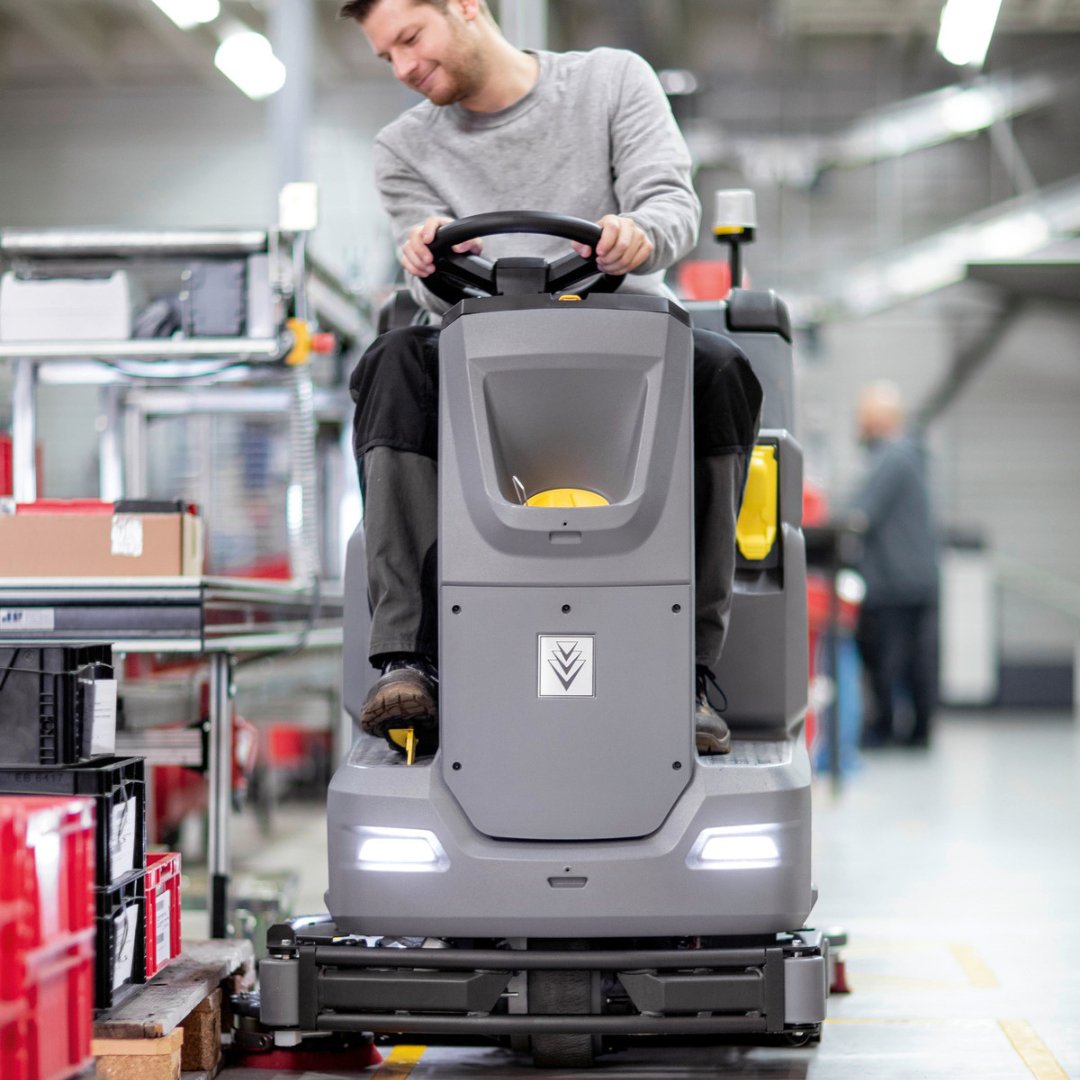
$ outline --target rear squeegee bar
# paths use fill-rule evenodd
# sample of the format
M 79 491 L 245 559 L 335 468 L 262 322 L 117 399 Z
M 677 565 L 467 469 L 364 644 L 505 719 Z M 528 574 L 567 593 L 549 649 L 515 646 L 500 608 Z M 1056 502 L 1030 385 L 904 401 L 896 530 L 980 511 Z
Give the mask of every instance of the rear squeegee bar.
M 608 971 L 742 967 L 763 965 L 766 960 L 766 948 L 751 948 L 641 951 L 637 950 L 578 951 L 572 950 L 557 951 L 358 948 L 354 946 L 316 946 L 315 961 L 317 966 L 396 968 L 427 968 L 441 970 L 482 970 L 505 971 L 534 970 L 601 970 Z
M 381 1013 L 328 1013 L 319 1015 L 315 1026 L 320 1030 L 350 1032 L 354 1031 L 441 1034 L 525 1035 L 530 1034 L 666 1035 L 702 1035 L 720 1033 L 760 1033 L 768 1030 L 766 1017 L 756 1016 L 536 1015 L 506 1016 L 444 1016 L 423 1015 L 411 1016 Z

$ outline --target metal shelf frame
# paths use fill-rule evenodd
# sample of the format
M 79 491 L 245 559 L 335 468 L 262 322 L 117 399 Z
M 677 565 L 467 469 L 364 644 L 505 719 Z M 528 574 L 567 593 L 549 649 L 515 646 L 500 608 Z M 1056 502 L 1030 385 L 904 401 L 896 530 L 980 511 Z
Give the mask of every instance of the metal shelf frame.
M 38 489 L 35 455 L 39 380 L 75 381 L 87 362 L 110 374 L 102 399 L 106 422 L 100 436 L 100 497 L 106 501 L 144 496 L 143 427 L 155 410 L 184 411 L 177 399 L 193 387 L 201 412 L 253 411 L 263 408 L 289 413 L 292 473 L 289 486 L 303 492 L 302 522 L 289 521 L 289 551 L 294 583 L 220 578 L 0 578 L 0 613 L 22 608 L 36 612 L 29 626 L 50 628 L 0 631 L 0 645 L 82 642 L 110 643 L 118 653 L 184 654 L 205 657 L 209 668 L 209 853 L 211 933 L 218 938 L 226 933 L 229 851 L 228 831 L 233 755 L 229 717 L 236 657 L 341 647 L 343 608 L 340 585 L 319 584 L 319 561 L 308 525 L 315 518 L 316 480 L 314 476 L 316 407 L 342 424 L 342 452 L 348 448 L 346 395 L 314 390 L 309 366 L 284 364 L 295 342 L 283 319 L 290 310 L 302 322 L 312 316 L 337 333 L 342 346 L 364 345 L 373 335 L 367 305 L 308 251 L 306 234 L 273 229 L 0 229 L 0 267 L 28 277 L 67 277 L 101 273 L 104 268 L 127 268 L 160 275 L 161 269 L 195 259 L 268 257 L 268 299 L 272 315 L 252 337 L 0 342 L 0 361 L 12 367 L 13 494 L 16 502 L 34 502 Z M 194 385 L 184 362 L 209 365 Z M 124 368 L 127 362 L 152 362 L 153 373 Z M 221 385 L 245 372 L 246 387 Z
M 119 653 L 176 653 L 205 655 L 209 666 L 208 869 L 210 882 L 208 905 L 212 937 L 227 936 L 229 860 L 229 821 L 233 759 L 230 705 L 233 694 L 233 668 L 237 655 L 314 648 L 340 648 L 342 641 L 343 596 L 339 585 L 256 581 L 212 577 L 118 578 L 0 578 L 0 613 L 33 611 L 38 625 L 52 623 L 52 630 L 0 630 L 0 647 L 80 642 L 109 643 Z

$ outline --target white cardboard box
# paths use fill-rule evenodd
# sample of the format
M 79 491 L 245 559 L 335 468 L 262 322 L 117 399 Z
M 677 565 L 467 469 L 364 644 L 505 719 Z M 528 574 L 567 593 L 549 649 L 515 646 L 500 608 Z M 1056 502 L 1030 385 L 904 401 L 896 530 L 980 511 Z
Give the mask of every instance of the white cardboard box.
M 130 339 L 132 326 L 131 297 L 126 271 L 117 270 L 110 277 L 99 279 L 20 279 L 11 271 L 5 272 L 0 280 L 0 341 L 110 341 Z

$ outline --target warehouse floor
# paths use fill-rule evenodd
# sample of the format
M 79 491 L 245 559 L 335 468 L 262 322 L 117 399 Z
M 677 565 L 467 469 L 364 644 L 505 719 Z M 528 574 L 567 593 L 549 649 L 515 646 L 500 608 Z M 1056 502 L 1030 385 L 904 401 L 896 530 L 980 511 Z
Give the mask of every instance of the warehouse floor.
M 591 1075 L 609 1080 L 741 1076 L 772 1080 L 848 1080 L 930 1078 L 1080 1078 L 1080 731 L 1066 715 L 943 715 L 931 751 L 887 750 L 868 755 L 837 797 L 823 781 L 815 794 L 815 873 L 821 896 L 810 923 L 822 927 L 843 926 L 851 937 L 845 953 L 852 994 L 833 997 L 820 1046 L 801 1050 L 720 1046 L 705 1048 L 646 1047 L 603 1058 L 593 1074 L 554 1072 L 549 1076 Z M 233 842 L 238 864 L 257 870 L 302 868 L 297 910 L 318 910 L 326 880 L 324 828 L 319 807 L 285 804 L 276 817 L 274 841 L 261 841 L 247 817 L 237 819 Z M 527 1060 L 484 1045 L 406 1051 L 362 1075 L 423 1080 L 538 1075 Z M 345 1077 L 349 1072 L 289 1072 L 228 1068 L 222 1080 Z

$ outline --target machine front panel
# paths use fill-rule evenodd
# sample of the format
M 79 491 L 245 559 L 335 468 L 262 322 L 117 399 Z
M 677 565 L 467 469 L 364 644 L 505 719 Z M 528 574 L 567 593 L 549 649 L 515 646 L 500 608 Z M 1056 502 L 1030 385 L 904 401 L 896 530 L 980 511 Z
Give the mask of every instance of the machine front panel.
M 441 592 L 441 764 L 446 782 L 476 828 L 489 836 L 524 839 L 606 839 L 648 835 L 661 826 L 692 773 L 693 603 L 688 585 L 608 588 L 444 586 Z

